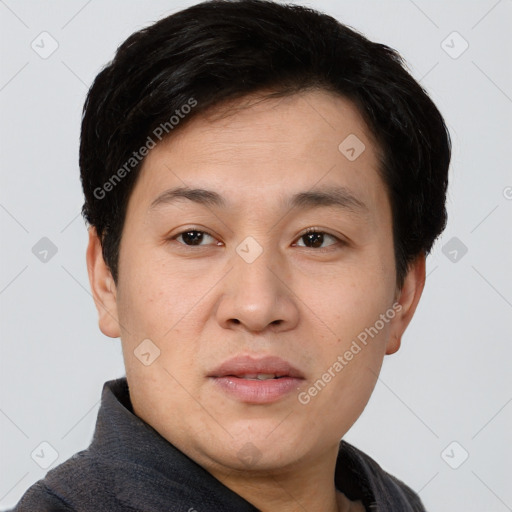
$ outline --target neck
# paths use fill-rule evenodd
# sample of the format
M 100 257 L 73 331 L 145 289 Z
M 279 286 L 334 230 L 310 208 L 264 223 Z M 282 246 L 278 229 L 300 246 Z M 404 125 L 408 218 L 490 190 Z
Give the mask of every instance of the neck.
M 281 512 L 303 512 L 307 510 L 321 510 L 325 512 L 343 512 L 350 510 L 347 506 L 349 502 L 335 489 L 334 478 L 338 446 L 324 454 L 315 461 L 308 461 L 299 468 L 295 467 L 277 471 L 231 471 L 227 473 L 208 470 L 222 483 L 263 512 L 269 512 L 277 510 Z

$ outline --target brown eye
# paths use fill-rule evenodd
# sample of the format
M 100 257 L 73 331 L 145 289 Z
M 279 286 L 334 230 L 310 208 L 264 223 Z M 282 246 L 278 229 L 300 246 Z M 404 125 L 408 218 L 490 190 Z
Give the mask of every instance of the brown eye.
M 189 246 L 193 246 L 208 245 L 200 243 L 205 240 L 205 237 L 209 237 L 213 239 L 213 237 L 207 233 L 203 231 L 197 230 L 187 230 L 176 235 L 173 239 L 184 245 Z M 179 240 L 181 237 L 182 241 Z
M 331 239 L 335 242 L 328 244 L 328 246 L 333 245 L 340 241 L 339 239 L 329 234 L 322 231 L 316 230 L 309 230 L 298 239 L 300 240 L 304 240 L 304 244 L 295 244 L 302 247 L 315 248 L 322 248 L 323 243 Z

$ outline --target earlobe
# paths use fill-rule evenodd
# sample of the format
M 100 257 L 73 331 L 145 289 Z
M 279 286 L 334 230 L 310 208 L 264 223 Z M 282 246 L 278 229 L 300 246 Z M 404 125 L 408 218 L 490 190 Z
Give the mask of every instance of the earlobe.
M 120 337 L 120 331 L 118 318 L 117 301 L 117 290 L 109 268 L 106 264 L 103 257 L 101 243 L 94 226 L 88 228 L 89 235 L 89 239 L 86 257 L 89 280 L 94 301 L 98 312 L 99 322 L 99 327 L 103 334 L 112 338 L 116 338 Z
M 394 354 L 400 348 L 402 336 L 413 317 L 422 294 L 424 288 L 425 280 L 426 256 L 422 252 L 410 265 L 402 288 L 399 292 L 396 302 L 396 307 L 397 313 L 391 324 L 391 329 L 389 339 L 386 348 L 386 355 Z
M 390 336 L 390 338 L 387 343 L 386 347 L 386 351 L 385 353 L 386 355 L 390 355 L 398 351 L 401 345 L 401 337 L 394 336 Z

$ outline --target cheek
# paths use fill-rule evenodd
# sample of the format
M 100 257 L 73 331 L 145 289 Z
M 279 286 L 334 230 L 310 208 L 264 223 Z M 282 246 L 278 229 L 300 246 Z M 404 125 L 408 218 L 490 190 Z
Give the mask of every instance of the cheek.
M 312 308 L 330 332 L 321 343 L 316 345 L 316 363 L 313 378 L 313 386 L 322 390 L 315 405 L 328 412 L 334 419 L 349 412 L 346 421 L 354 420 L 364 407 L 374 387 L 383 359 L 392 320 L 395 315 L 393 307 L 393 287 L 390 279 L 375 270 L 373 265 L 373 270 L 369 268 L 361 272 L 354 271 L 330 280 L 323 294 L 318 294 Z M 312 389 L 313 394 L 318 392 Z
M 381 273 L 375 271 L 375 267 L 363 267 L 359 270 L 354 268 L 349 272 L 341 272 L 324 281 L 323 286 L 318 288 L 312 294 L 310 283 L 304 282 L 303 291 L 309 290 L 305 301 L 330 330 L 332 334 L 337 336 L 340 342 L 346 342 L 350 339 L 354 338 L 365 329 L 373 326 L 380 316 L 392 306 L 393 294 L 394 290 L 391 280 Z M 387 324 L 379 329 L 384 331 L 388 328 Z
M 200 350 L 198 345 L 206 319 L 208 302 L 205 297 L 212 284 L 209 280 L 182 271 L 164 261 L 152 260 L 146 256 L 152 252 L 148 251 L 143 259 L 133 258 L 130 265 L 125 266 L 123 277 L 123 286 L 118 297 L 119 320 L 122 325 L 121 334 L 126 368 L 132 379 L 141 379 L 145 382 L 144 387 L 150 389 L 149 385 L 158 387 L 165 383 L 173 385 L 172 379 L 165 369 L 181 382 L 187 382 L 195 375 L 194 366 L 198 361 Z M 143 366 L 135 356 L 142 341 L 147 339 L 151 340 L 159 351 L 155 364 Z
M 308 386 L 299 397 L 301 405 L 307 403 L 308 418 L 322 418 L 318 427 L 328 431 L 347 432 L 365 408 L 375 386 L 385 353 L 385 349 L 390 323 L 376 324 L 379 320 L 378 308 L 372 308 L 374 313 L 365 308 L 353 308 L 350 315 L 339 321 L 337 332 L 338 338 L 337 342 L 323 345 L 321 358 L 317 356 L 317 363 L 315 371 L 311 376 Z
M 135 244 L 128 236 L 125 241 L 122 263 L 120 267 L 120 284 L 118 296 L 118 309 L 120 320 L 125 327 L 126 334 L 129 338 L 142 336 L 160 339 L 190 310 L 191 291 L 195 286 L 191 283 L 188 287 L 183 273 L 169 263 L 160 250 L 141 244 Z
M 138 286 L 136 280 L 129 286 L 125 288 L 124 293 L 118 301 L 119 319 L 124 328 L 123 341 L 129 341 L 133 343 L 142 338 L 151 338 L 160 346 L 165 346 L 170 337 L 176 337 L 183 326 L 183 320 L 190 311 L 191 307 L 182 294 L 176 291 L 176 280 L 168 282 L 162 278 L 151 286 L 146 280 Z

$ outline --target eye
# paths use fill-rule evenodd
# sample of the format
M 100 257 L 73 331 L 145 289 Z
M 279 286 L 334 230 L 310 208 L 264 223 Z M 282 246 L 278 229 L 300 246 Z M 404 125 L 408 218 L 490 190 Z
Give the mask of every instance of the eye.
M 315 228 L 309 228 L 306 232 L 301 235 L 298 240 L 305 240 L 301 245 L 300 243 L 292 244 L 295 246 L 319 249 L 323 249 L 338 244 L 344 244 L 344 241 L 319 229 Z M 194 229 L 189 229 L 179 233 L 169 240 L 175 240 L 182 245 L 189 247 L 211 245 L 211 241 L 209 244 L 208 239 L 214 241 L 217 239 L 205 231 Z M 326 246 L 322 247 L 329 238 L 332 242 Z M 217 241 L 216 245 L 221 245 L 221 243 Z
M 309 228 L 305 233 L 300 236 L 298 240 L 304 240 L 304 244 L 302 245 L 298 243 L 294 245 L 301 247 L 316 248 L 326 248 L 322 246 L 327 238 L 332 240 L 335 242 L 328 244 L 327 248 L 338 243 L 343 244 L 343 241 L 336 237 L 320 230 L 315 228 Z
M 216 239 L 205 231 L 193 229 L 188 230 L 184 231 L 171 238 L 171 240 L 176 240 L 183 245 L 188 246 L 194 246 L 209 245 L 207 244 L 201 244 L 205 239 L 205 237 L 214 240 Z

